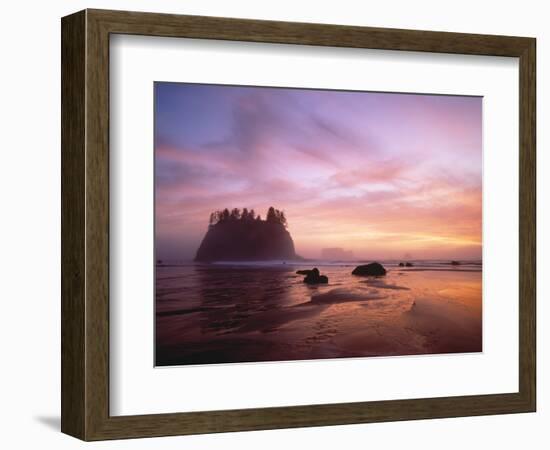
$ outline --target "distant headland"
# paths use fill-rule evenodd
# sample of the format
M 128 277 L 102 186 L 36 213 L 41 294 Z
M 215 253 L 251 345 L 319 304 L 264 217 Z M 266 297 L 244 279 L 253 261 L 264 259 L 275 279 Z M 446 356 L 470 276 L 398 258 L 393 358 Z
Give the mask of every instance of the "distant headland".
M 252 210 L 235 208 L 231 210 L 227 209 L 211 212 L 208 230 L 197 251 L 194 261 L 201 262 L 230 261 L 294 260 L 302 258 L 296 254 L 293 241 L 287 229 L 287 220 L 283 211 L 270 207 L 264 220 Z

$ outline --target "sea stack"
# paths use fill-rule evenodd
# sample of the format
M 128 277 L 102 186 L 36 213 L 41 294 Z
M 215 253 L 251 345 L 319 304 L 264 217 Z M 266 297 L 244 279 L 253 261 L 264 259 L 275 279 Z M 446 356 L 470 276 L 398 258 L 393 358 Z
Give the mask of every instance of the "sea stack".
M 291 236 L 286 227 L 287 223 L 283 212 L 270 207 L 266 219 L 262 220 L 260 216 L 255 216 L 253 209 L 249 212 L 245 207 L 242 211 L 236 208 L 231 211 L 225 209 L 211 214 L 209 228 L 200 245 L 195 257 L 195 261 L 202 262 L 225 261 L 254 261 L 277 260 L 290 260 L 301 259 L 295 252 L 294 244 Z

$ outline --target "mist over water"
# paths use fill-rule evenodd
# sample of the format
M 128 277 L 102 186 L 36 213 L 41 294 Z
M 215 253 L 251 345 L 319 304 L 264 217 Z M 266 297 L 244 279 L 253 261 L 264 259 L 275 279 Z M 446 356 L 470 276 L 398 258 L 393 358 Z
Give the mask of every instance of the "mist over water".
M 460 261 L 460 265 L 452 265 L 449 260 L 412 261 L 414 267 L 399 267 L 399 261 L 381 261 L 388 271 L 386 277 L 364 277 L 350 275 L 358 261 L 306 261 L 298 263 L 288 261 L 200 264 L 165 261 L 156 267 L 156 365 L 175 365 L 319 359 L 331 358 L 474 352 L 482 352 L 482 261 Z M 307 285 L 295 270 L 317 268 L 330 279 L 326 285 Z

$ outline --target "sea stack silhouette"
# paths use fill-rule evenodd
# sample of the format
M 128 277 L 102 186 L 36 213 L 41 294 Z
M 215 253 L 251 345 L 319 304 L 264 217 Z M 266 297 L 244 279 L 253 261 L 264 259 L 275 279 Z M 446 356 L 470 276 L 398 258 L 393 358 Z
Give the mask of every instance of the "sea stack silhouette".
M 287 220 L 283 212 L 270 206 L 265 221 L 252 210 L 235 208 L 231 210 L 227 209 L 215 211 L 210 216 L 210 223 L 207 231 L 196 253 L 195 262 L 233 261 L 297 260 L 302 258 L 296 254 L 292 238 L 287 229 Z

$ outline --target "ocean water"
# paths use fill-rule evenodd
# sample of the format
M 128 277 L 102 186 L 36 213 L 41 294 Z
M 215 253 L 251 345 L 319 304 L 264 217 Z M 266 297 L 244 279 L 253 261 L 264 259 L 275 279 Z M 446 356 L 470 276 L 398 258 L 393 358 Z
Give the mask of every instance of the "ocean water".
M 155 359 L 158 366 L 247 362 L 300 360 L 353 357 L 396 356 L 401 355 L 482 352 L 482 266 L 480 261 L 452 265 L 447 261 L 413 261 L 414 267 L 400 268 L 395 260 L 382 262 L 388 271 L 385 277 L 364 277 L 351 275 L 354 266 L 365 262 L 335 262 L 309 261 L 296 264 L 279 261 L 270 262 L 201 264 L 168 262 L 156 267 Z M 330 279 L 327 285 L 307 285 L 295 270 L 317 268 Z

